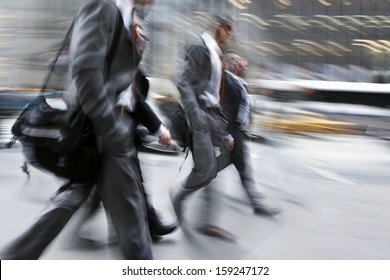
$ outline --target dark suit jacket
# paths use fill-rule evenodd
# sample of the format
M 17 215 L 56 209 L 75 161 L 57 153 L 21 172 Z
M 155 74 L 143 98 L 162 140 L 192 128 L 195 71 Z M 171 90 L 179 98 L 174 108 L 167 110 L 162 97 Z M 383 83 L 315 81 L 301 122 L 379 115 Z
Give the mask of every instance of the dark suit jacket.
M 221 108 L 217 108 L 216 114 L 210 118 L 210 114 L 206 108 L 205 90 L 210 82 L 212 67 L 210 54 L 205 42 L 201 36 L 197 35 L 194 39 L 191 44 L 187 45 L 184 61 L 184 66 L 177 82 L 177 86 L 181 99 L 181 104 L 192 130 L 204 131 L 204 128 L 208 127 L 210 119 L 213 119 L 213 133 L 222 138 L 228 136 L 228 132 L 226 128 L 226 120 Z
M 135 105 L 134 111 L 132 114 L 137 122 L 142 124 L 147 128 L 149 132 L 153 134 L 157 132 L 162 123 L 146 101 L 148 95 L 149 87 L 149 83 L 147 79 L 144 74 L 139 70 L 134 79 L 134 84 L 135 92 L 137 95 L 137 101 Z
M 72 105 L 81 106 L 93 124 L 95 132 L 99 135 L 109 135 L 109 138 L 124 137 L 129 128 L 117 121 L 119 113 L 114 109 L 117 95 L 129 86 L 138 70 L 138 65 L 141 59 L 141 57 L 132 45 L 131 37 L 127 29 L 123 28 L 116 52 L 111 65 L 109 72 L 107 72 L 107 55 L 113 40 L 115 25 L 120 14 L 114 2 L 110 1 L 92 1 L 85 5 L 80 11 L 77 17 L 72 35 L 70 49 L 70 56 L 71 74 L 73 79 L 69 89 L 69 96 L 68 100 Z
M 228 118 L 229 125 L 228 126 L 230 132 L 234 139 L 234 146 L 231 152 L 231 161 L 236 167 L 239 172 L 248 164 L 245 151 L 245 133 L 240 129 L 243 124 L 243 118 L 248 118 L 249 109 L 249 105 L 247 101 L 247 92 L 244 86 L 229 72 L 225 71 L 225 103 L 224 110 Z
M 247 92 L 244 86 L 234 77 L 232 73 L 225 71 L 225 87 L 224 85 L 225 93 L 225 100 L 224 111 L 227 116 L 229 124 L 229 128 L 237 128 L 246 123 L 244 119 L 248 117 L 249 106 L 248 101 L 246 96 Z

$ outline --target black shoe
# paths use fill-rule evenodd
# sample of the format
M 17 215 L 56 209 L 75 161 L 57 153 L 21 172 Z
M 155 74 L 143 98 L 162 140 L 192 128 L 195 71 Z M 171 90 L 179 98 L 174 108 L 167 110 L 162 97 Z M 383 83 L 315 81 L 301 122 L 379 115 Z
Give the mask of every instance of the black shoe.
M 163 238 L 163 237 L 158 235 L 150 234 L 151 238 L 154 243 L 156 243 L 162 240 Z
M 163 224 L 160 219 L 156 220 L 152 220 L 154 221 L 149 220 L 149 227 L 151 236 L 153 237 L 153 235 L 160 236 L 166 235 L 171 233 L 177 229 L 177 225 L 176 223 L 168 224 Z
M 254 213 L 257 215 L 269 216 L 270 217 L 274 216 L 280 213 L 281 211 L 279 208 L 271 207 L 263 205 L 256 205 L 254 208 Z
M 169 234 L 173 232 L 177 228 L 177 224 L 176 223 L 166 224 L 163 223 L 160 214 L 152 207 L 151 206 L 148 210 L 148 221 L 150 233 L 151 236 L 161 236 Z

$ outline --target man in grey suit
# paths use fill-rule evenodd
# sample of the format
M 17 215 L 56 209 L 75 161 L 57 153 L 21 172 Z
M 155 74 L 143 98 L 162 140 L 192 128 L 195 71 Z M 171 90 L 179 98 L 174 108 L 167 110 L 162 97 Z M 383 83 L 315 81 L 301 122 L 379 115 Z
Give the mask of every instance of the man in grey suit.
M 97 183 L 97 188 L 106 210 L 110 214 L 125 259 L 149 259 L 153 258 L 144 197 L 134 138 L 134 134 L 136 122 L 130 113 L 121 114 L 124 104 L 118 104 L 118 96 L 122 93 L 131 90 L 131 85 L 138 68 L 144 45 L 141 31 L 134 19 L 137 14 L 141 18 L 145 16 L 153 0 L 95 0 L 85 5 L 77 15 L 71 40 L 70 51 L 70 68 L 72 80 L 66 99 L 70 106 L 79 106 L 92 122 L 101 154 L 101 173 Z M 1 259 L 37 259 L 47 246 L 59 233 L 73 214 L 89 196 L 92 186 L 70 183 L 62 186 L 32 226 L 0 253 Z M 108 57 L 118 20 L 122 21 L 123 17 L 123 26 L 114 56 L 108 64 Z
M 192 133 L 192 154 L 194 165 L 192 170 L 181 187 L 175 192 L 171 192 L 171 198 L 175 212 L 179 223 L 185 231 L 189 228 L 185 224 L 183 212 L 183 204 L 186 198 L 191 194 L 209 184 L 211 180 L 215 178 L 217 174 L 218 166 L 224 162 L 229 160 L 230 156 L 229 150 L 233 149 L 234 143 L 233 137 L 227 132 L 227 120 L 222 110 L 220 93 L 223 68 L 221 59 L 222 53 L 221 48 L 231 39 L 232 33 L 232 25 L 230 19 L 216 16 L 211 29 L 195 39 L 197 40 L 187 47 L 184 62 L 184 66 L 178 78 L 177 87 L 180 94 L 182 106 L 188 120 Z M 215 155 L 214 147 L 219 147 L 219 156 Z
M 218 166 L 218 172 L 222 170 L 232 163 L 238 172 L 244 189 L 255 214 L 270 217 L 277 215 L 281 210 L 275 207 L 271 207 L 264 202 L 266 196 L 258 191 L 254 177 L 254 171 L 252 166 L 248 147 L 246 143 L 247 136 L 243 130 L 244 127 L 249 124 L 249 109 L 247 86 L 246 82 L 242 78 L 245 74 L 247 62 L 241 55 L 234 51 L 230 50 L 225 54 L 226 68 L 224 77 L 225 99 L 224 111 L 227 116 L 229 124 L 229 131 L 232 135 L 234 139 L 234 147 L 231 153 L 231 160 L 223 166 Z M 213 185 L 204 189 L 203 196 L 203 202 L 201 206 L 199 224 L 199 231 L 204 234 L 232 241 L 236 238 L 229 232 L 215 225 L 216 217 L 218 213 L 218 195 Z

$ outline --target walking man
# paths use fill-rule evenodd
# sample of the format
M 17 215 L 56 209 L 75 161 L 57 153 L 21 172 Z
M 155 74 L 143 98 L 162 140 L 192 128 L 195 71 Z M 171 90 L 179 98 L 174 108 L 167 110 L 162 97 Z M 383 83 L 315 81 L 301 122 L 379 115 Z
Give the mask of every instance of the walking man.
M 186 226 L 184 222 L 183 204 L 189 195 L 209 184 L 211 180 L 215 178 L 217 174 L 218 166 L 230 159 L 230 151 L 234 145 L 234 141 L 227 129 L 227 120 L 222 110 L 221 101 L 223 102 L 223 88 L 221 88 L 221 83 L 223 70 L 221 58 L 222 54 L 221 47 L 223 47 L 230 41 L 232 34 L 232 23 L 230 19 L 216 16 L 212 26 L 208 31 L 197 37 L 195 42 L 187 46 L 184 62 L 184 66 L 180 75 L 177 85 L 180 95 L 183 109 L 186 115 L 192 132 L 192 154 L 194 166 L 182 185 L 177 191 L 171 193 L 172 204 L 179 222 L 184 230 Z M 220 155 L 217 157 L 214 151 L 214 147 L 218 147 Z
M 141 177 L 134 139 L 136 121 L 131 114 L 121 114 L 121 106 L 117 106 L 119 94 L 131 88 L 133 79 L 137 72 L 144 45 L 143 35 L 134 16 L 144 18 L 155 0 L 93 0 L 84 6 L 77 15 L 72 35 L 70 49 L 70 68 L 72 80 L 66 99 L 70 106 L 79 106 L 92 122 L 101 154 L 101 172 L 97 184 L 97 189 L 106 210 L 111 216 L 124 259 L 152 259 L 153 257 Z M 35 222 L 20 236 L 0 252 L 1 259 L 37 259 L 63 228 L 74 213 L 88 197 L 93 186 L 70 182 L 61 187 Z M 113 42 L 113 38 L 118 25 L 121 27 L 118 41 Z M 109 57 L 114 43 L 116 48 L 114 57 Z

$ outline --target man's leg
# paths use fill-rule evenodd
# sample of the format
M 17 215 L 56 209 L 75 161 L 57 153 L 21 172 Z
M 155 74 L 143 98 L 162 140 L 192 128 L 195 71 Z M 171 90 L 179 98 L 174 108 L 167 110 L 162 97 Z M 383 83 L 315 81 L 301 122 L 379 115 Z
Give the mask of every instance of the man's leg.
M 114 144 L 109 136 L 105 136 L 99 139 L 102 145 L 102 176 L 98 182 L 97 189 L 102 200 L 105 208 L 112 220 L 123 254 L 124 258 L 129 259 L 153 259 L 148 223 L 147 219 L 145 201 L 137 158 L 137 152 L 132 139 L 128 139 L 128 143 L 120 143 L 120 147 Z M 120 121 L 125 122 L 123 127 L 128 127 L 132 132 L 135 125 L 130 116 L 123 116 Z
M 145 200 L 149 228 L 151 237 L 153 241 L 157 241 L 161 240 L 161 236 L 166 235 L 173 232 L 177 228 L 177 224 L 176 223 L 168 224 L 163 224 L 160 216 L 156 209 L 153 206 L 152 202 L 146 192 L 145 187 L 143 183 L 144 182 L 142 174 L 142 171 L 140 163 L 138 156 L 137 157 L 138 166 L 140 177 L 141 177 L 142 187 L 143 192 Z
M 218 194 L 215 190 L 215 180 L 212 180 L 206 187 L 202 189 L 202 205 L 200 211 L 200 220 L 199 218 L 200 225 L 210 224 L 214 224 L 216 221 L 217 211 L 219 199 L 217 198 Z M 224 142 L 221 138 L 219 134 L 212 134 L 212 140 L 213 146 L 219 148 L 219 154 L 217 157 L 217 171 L 218 173 L 224 169 L 231 164 L 231 152 L 227 150 L 227 148 Z
M 172 203 L 179 223 L 182 224 L 184 219 L 183 214 L 183 201 L 191 194 L 205 186 L 214 178 L 216 177 L 217 171 L 217 161 L 215 156 L 214 149 L 211 139 L 211 135 L 209 129 L 207 128 L 193 129 L 192 132 L 193 141 L 192 154 L 194 165 L 192 170 L 179 190 L 175 193 L 171 194 Z
M 221 199 L 220 195 L 215 189 L 215 180 L 212 180 L 209 185 L 202 189 L 201 192 L 202 198 L 201 203 L 201 207 L 199 211 L 200 215 L 198 223 L 199 223 L 198 229 L 202 233 L 206 235 L 222 239 L 229 241 L 235 241 L 235 236 L 231 233 L 217 225 L 218 216 Z M 214 146 L 219 148 L 219 154 L 217 157 L 217 171 L 219 172 L 224 169 L 231 164 L 231 152 L 227 148 L 225 143 L 221 137 L 220 133 L 215 131 L 212 135 L 212 141 Z
M 169 234 L 176 230 L 177 226 L 177 224 L 176 223 L 168 224 L 164 224 L 160 215 L 157 211 L 153 206 L 148 196 L 144 189 L 144 193 L 147 213 L 149 229 L 153 241 L 158 241 L 162 238 L 160 237 Z
M 240 131 L 236 130 L 234 133 L 235 139 L 235 144 L 234 148 L 232 152 L 232 161 L 236 168 L 238 172 L 244 189 L 251 203 L 252 207 L 255 207 L 260 201 L 263 197 L 257 189 L 256 183 L 254 179 L 254 171 L 252 166 L 248 147 L 244 141 L 244 134 Z
M 50 200 L 47 206 L 33 224 L 21 235 L 13 241 L 0 253 L 1 259 L 38 259 L 47 246 L 51 243 L 64 227 L 75 212 L 84 202 L 88 197 L 93 187 L 90 185 L 75 184 L 69 183 L 59 189 L 56 193 Z
M 265 197 L 260 193 L 257 189 L 256 183 L 254 179 L 254 171 L 252 166 L 248 147 L 244 141 L 245 137 L 241 131 L 237 131 L 235 134 L 235 147 L 232 152 L 232 160 L 238 172 L 244 189 L 250 201 L 256 215 L 257 214 L 267 216 L 273 216 L 279 213 L 280 209 L 273 207 L 267 206 L 263 201 Z

